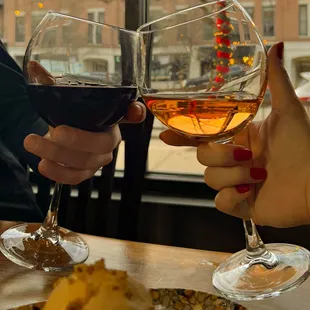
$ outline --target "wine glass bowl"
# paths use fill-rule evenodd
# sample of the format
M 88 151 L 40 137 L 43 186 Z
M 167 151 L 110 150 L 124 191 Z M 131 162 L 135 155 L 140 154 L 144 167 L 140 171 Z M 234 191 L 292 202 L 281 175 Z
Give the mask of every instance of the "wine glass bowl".
M 197 139 L 207 141 L 228 141 L 247 126 L 254 117 L 263 99 L 267 83 L 267 56 L 265 48 L 257 32 L 247 14 L 240 6 L 233 1 L 212 1 L 208 3 L 183 10 L 144 25 L 138 29 L 144 45 L 145 55 L 141 63 L 149 70 L 145 70 L 149 83 L 142 83 L 139 88 L 141 94 L 149 109 L 161 122 L 172 130 L 190 139 Z
M 233 142 L 234 136 L 244 129 L 254 119 L 265 94 L 267 83 L 267 54 L 262 40 L 249 16 L 236 0 L 209 0 L 205 3 L 185 9 L 148 23 L 142 26 L 137 30 L 141 37 L 141 59 L 138 63 L 141 72 L 145 74 L 144 80 L 139 80 L 139 90 L 147 106 L 157 119 L 173 131 L 187 138 L 205 142 L 211 141 L 221 143 Z M 225 297 L 234 300 L 259 300 L 277 296 L 298 286 L 310 276 L 310 252 L 304 248 L 287 244 L 274 244 L 264 245 L 250 216 L 251 210 L 246 199 L 242 204 L 242 212 L 246 215 L 243 221 L 246 240 L 246 250 L 240 251 L 221 263 L 213 273 L 212 282 L 215 289 Z
M 24 60 L 24 74 L 30 101 L 38 114 L 52 127 L 65 125 L 93 132 L 102 132 L 121 121 L 127 113 L 127 108 L 138 97 L 137 80 L 137 66 L 136 57 L 140 42 L 140 37 L 136 32 L 71 16 L 53 12 L 48 12 L 35 30 L 27 48 Z M 61 183 L 55 183 L 54 191 L 47 215 L 43 223 L 39 228 L 32 224 L 23 224 L 15 226 L 5 231 L 0 237 L 0 249 L 5 256 L 17 264 L 28 268 L 49 271 L 57 271 L 69 268 L 76 264 L 84 262 L 89 254 L 88 246 L 80 235 L 69 230 L 58 226 L 58 210 L 62 187 Z
M 128 106 L 138 97 L 135 72 L 135 59 L 138 37 L 136 33 L 116 27 L 52 12 L 47 14 L 39 26 L 35 31 L 25 54 L 24 69 L 25 76 L 28 83 L 28 93 L 39 115 L 52 126 L 66 125 L 94 132 L 104 130 L 120 121 L 126 114 Z M 121 56 L 125 53 L 126 48 L 126 61 L 121 61 Z

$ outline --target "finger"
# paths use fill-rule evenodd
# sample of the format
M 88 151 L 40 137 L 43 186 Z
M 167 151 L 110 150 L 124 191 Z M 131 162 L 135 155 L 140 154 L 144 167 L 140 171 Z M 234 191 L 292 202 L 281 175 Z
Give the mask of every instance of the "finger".
M 268 53 L 269 71 L 269 86 L 272 97 L 272 107 L 276 109 L 282 109 L 289 108 L 295 105 L 302 106 L 297 97 L 293 86 L 284 67 L 282 59 L 283 57 L 284 44 L 281 42 L 272 47 Z
M 38 83 L 44 85 L 53 85 L 55 84 L 55 80 L 53 76 L 41 65 L 37 62 L 35 61 L 30 61 L 27 65 L 27 69 L 30 80 L 34 83 Z
M 223 189 L 219 192 L 215 198 L 215 204 L 217 209 L 222 212 L 236 217 L 242 218 L 243 209 L 243 205 L 247 198 L 250 197 L 252 190 L 251 186 L 247 185 L 241 185 L 238 187 L 228 187 Z
M 144 121 L 146 116 L 146 109 L 145 105 L 139 102 L 135 102 L 130 104 L 127 111 L 127 115 L 125 117 L 120 123 L 140 123 Z
M 206 143 L 203 143 L 198 146 L 197 151 L 197 158 L 199 162 L 203 165 L 207 166 L 220 167 L 226 167 L 240 165 L 241 163 L 245 165 L 251 160 L 253 155 L 251 151 L 242 146 L 231 144 Z
M 80 170 L 68 167 L 62 166 L 54 162 L 44 159 L 39 163 L 38 168 L 39 172 L 46 177 L 56 182 L 64 184 L 72 185 L 76 185 L 93 176 L 97 170 L 85 169 L 87 170 Z
M 193 140 L 185 138 L 182 136 L 170 130 L 166 130 L 160 134 L 159 138 L 165 143 L 172 146 L 197 146 L 200 144 L 195 140 Z
M 113 152 L 113 151 L 121 141 L 121 134 L 118 126 L 114 126 L 110 128 L 104 132 L 90 132 L 75 128 L 67 126 L 59 126 L 50 130 L 50 136 L 52 141 L 59 145 L 69 149 L 83 152 L 87 152 L 97 154 L 107 154 Z
M 113 157 L 113 153 L 101 154 L 95 154 L 87 152 L 73 151 L 58 145 L 54 142 L 49 139 L 36 135 L 30 135 L 26 137 L 24 143 L 25 149 L 29 152 L 43 159 L 47 159 L 56 163 L 60 163 L 73 168 L 80 169 L 97 169 L 108 164 L 112 161 Z
M 223 188 L 236 186 L 239 184 L 253 184 L 260 183 L 267 178 L 267 171 L 262 168 L 250 168 L 238 166 L 233 167 L 228 167 L 224 168 L 220 167 L 209 167 L 205 170 L 204 177 L 206 184 L 210 187 L 214 189 L 219 191 L 223 189 Z

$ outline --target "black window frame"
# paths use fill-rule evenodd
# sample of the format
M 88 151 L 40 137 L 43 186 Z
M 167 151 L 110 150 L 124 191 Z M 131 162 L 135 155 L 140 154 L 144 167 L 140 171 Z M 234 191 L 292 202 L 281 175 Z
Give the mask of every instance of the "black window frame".
M 150 196 L 154 198 L 159 197 L 168 202 L 172 202 L 177 197 L 182 199 L 186 198 L 187 202 L 186 205 L 190 201 L 192 206 L 200 206 L 203 204 L 204 206 L 213 207 L 212 203 L 210 203 L 216 196 L 217 192 L 208 187 L 204 182 L 204 175 L 179 174 L 152 172 L 147 169 L 148 165 L 146 165 L 145 174 L 145 181 L 143 185 L 143 196 Z M 136 30 L 137 28 L 148 20 L 150 4 L 150 0 L 125 0 L 125 28 L 132 30 Z M 114 192 L 118 192 L 121 190 L 123 181 L 123 171 L 117 170 L 115 174 Z

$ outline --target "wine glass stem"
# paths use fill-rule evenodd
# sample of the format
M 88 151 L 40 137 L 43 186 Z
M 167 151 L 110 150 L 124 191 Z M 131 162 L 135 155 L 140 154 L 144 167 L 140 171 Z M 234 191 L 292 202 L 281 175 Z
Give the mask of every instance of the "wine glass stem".
M 266 268 L 271 269 L 278 265 L 278 260 L 276 255 L 268 250 L 264 244 L 256 228 L 256 226 L 252 219 L 243 219 L 243 223 L 245 231 L 246 247 L 246 252 L 245 263 L 252 265 L 261 264 L 265 266 Z M 245 201 L 244 204 L 249 205 Z
M 41 226 L 36 232 L 36 238 L 48 239 L 53 242 L 57 244 L 59 236 L 58 231 L 58 212 L 60 199 L 62 190 L 63 184 L 57 182 L 55 185 L 54 190 L 48 211 L 44 221 Z

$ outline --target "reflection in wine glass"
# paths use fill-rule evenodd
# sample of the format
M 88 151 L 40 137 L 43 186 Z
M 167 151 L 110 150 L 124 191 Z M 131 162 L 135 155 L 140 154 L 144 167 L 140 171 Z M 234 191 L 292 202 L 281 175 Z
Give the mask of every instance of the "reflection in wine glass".
M 139 44 L 139 38 L 138 33 L 119 28 L 53 12 L 48 12 L 36 29 L 29 43 L 24 60 L 24 72 L 27 83 L 27 88 L 31 101 L 39 115 L 52 127 L 66 125 L 89 131 L 98 132 L 104 131 L 121 120 L 126 114 L 128 106 L 137 98 L 136 65 L 135 58 Z M 79 235 L 64 228 L 58 227 L 58 209 L 61 192 L 62 184 L 56 183 L 49 210 L 44 222 L 38 229 L 29 224 L 21 224 L 7 230 L 0 236 L 0 247 L 3 254 L 14 262 L 27 268 L 40 269 L 47 271 L 55 271 L 68 268 L 87 259 L 89 252 L 88 246 Z M 97 45 L 92 39 L 95 33 Z
M 141 71 L 146 73 L 144 81 L 140 81 L 139 89 L 143 98 L 151 112 L 165 125 L 182 136 L 199 141 L 231 142 L 234 136 L 242 130 L 253 120 L 262 101 L 267 86 L 267 55 L 261 39 L 252 20 L 236 0 L 211 0 L 206 3 L 177 12 L 141 26 L 138 31 L 142 39 L 141 57 L 139 67 Z M 213 274 L 213 284 L 218 291 L 228 298 L 241 300 L 262 299 L 276 296 L 285 291 L 291 290 L 301 284 L 309 276 L 310 254 L 306 249 L 289 244 L 272 244 L 265 246 L 257 232 L 255 225 L 250 218 L 248 203 L 245 201 L 243 208 L 246 239 L 246 250 L 237 253 L 223 262 Z

